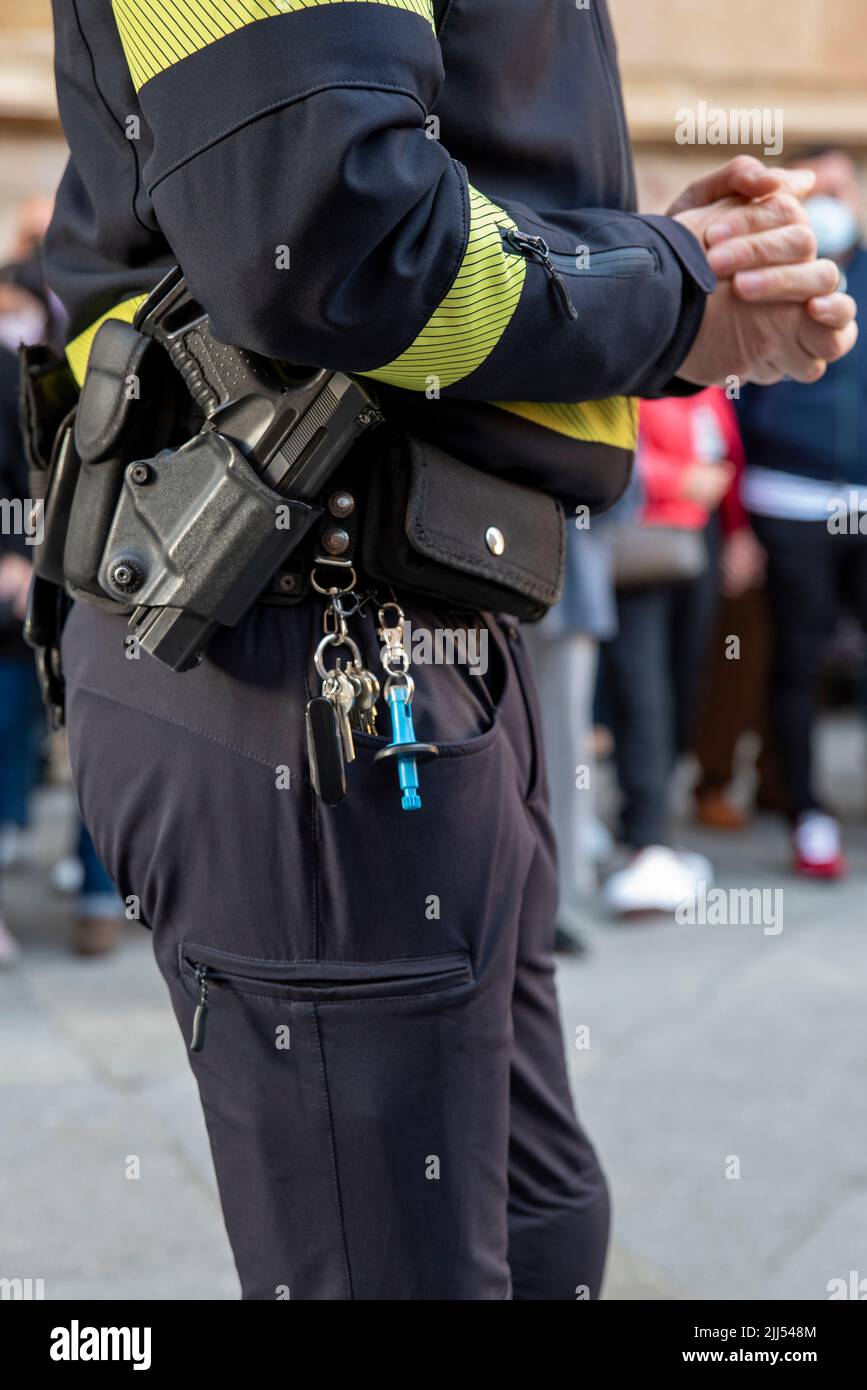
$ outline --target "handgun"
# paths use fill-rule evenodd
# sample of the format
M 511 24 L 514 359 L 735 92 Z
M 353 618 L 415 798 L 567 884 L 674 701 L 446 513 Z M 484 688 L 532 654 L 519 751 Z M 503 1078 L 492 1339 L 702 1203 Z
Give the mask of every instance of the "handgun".
M 368 388 L 343 372 L 288 364 L 219 341 L 211 334 L 208 314 L 191 294 L 180 267 L 172 268 L 139 308 L 133 327 L 162 346 L 182 378 L 204 420 L 197 443 L 211 431 L 232 442 L 262 482 L 280 496 L 311 504 L 357 438 L 383 420 L 374 396 Z M 132 614 L 129 625 L 143 648 L 179 672 L 196 666 L 219 621 L 171 604 L 158 606 L 142 603 Z M 121 579 L 135 571 L 115 551 L 114 562 L 105 572 Z M 203 511 L 190 504 L 190 525 L 201 532 Z M 263 553 L 263 562 L 272 566 L 260 579 L 263 587 L 278 566 Z M 173 554 L 183 549 L 183 534 L 172 537 Z M 186 462 L 181 449 L 175 454 L 181 466 Z M 248 597 L 249 582 L 242 589 Z

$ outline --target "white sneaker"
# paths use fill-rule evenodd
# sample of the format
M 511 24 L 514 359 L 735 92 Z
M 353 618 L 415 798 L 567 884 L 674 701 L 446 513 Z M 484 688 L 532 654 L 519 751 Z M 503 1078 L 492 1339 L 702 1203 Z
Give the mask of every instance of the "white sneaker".
M 2 917 L 0 917 L 0 968 L 11 966 L 17 962 L 21 955 L 21 948 L 18 942 L 9 929 Z
M 795 867 L 797 872 L 815 878 L 835 879 L 845 875 L 846 863 L 843 853 L 839 823 L 832 817 L 820 811 L 810 811 L 801 816 L 796 825 L 793 836 Z
M 713 867 L 709 860 L 700 854 L 675 851 L 665 846 L 649 846 L 639 851 L 627 867 L 611 875 L 604 885 L 602 898 L 614 914 L 661 912 L 674 914 L 679 907 L 695 903 L 700 883 L 709 888 L 713 882 Z

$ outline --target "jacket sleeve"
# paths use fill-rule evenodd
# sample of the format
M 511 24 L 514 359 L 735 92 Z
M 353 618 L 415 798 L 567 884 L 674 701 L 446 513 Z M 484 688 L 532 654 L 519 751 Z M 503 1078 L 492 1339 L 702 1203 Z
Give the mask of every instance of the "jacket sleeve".
M 431 0 L 112 0 L 115 18 L 148 132 L 144 177 L 161 227 L 218 337 L 282 359 L 359 372 L 404 388 L 483 400 L 562 401 L 657 393 L 670 381 L 695 338 L 713 279 L 696 240 L 673 220 L 598 209 L 571 212 L 550 223 L 531 209 L 498 203 L 468 183 L 467 173 L 435 137 L 429 118 L 444 77 Z M 573 260 L 584 246 L 603 273 L 567 276 L 574 317 L 545 266 L 511 247 L 506 234 L 515 229 Z M 623 260 L 601 252 L 637 250 L 625 274 Z

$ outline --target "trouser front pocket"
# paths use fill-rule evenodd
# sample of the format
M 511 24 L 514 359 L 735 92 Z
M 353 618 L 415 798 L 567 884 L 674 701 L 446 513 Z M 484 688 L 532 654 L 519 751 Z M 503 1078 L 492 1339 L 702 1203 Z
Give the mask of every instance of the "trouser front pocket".
M 508 1139 L 508 1040 L 502 1029 L 503 1001 L 477 983 L 467 951 L 375 961 L 277 961 L 237 955 L 185 939 L 176 948 L 172 994 L 205 1111 L 226 1223 L 246 1299 L 502 1299 L 506 1289 L 506 1174 Z

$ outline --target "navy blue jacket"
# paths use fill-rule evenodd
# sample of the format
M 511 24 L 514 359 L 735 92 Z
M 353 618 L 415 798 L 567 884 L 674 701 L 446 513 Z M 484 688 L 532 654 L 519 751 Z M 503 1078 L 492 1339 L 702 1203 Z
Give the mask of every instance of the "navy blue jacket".
M 737 410 L 748 465 L 771 468 L 834 483 L 867 486 L 867 340 L 863 333 L 849 355 L 830 364 L 820 382 L 809 385 L 788 380 L 769 387 L 745 386 Z M 859 248 L 845 268 L 848 292 L 855 298 L 862 321 L 867 311 L 867 251 Z
M 72 151 L 46 245 L 46 276 L 71 313 L 73 337 L 120 303 L 126 317 L 167 266 L 178 260 L 220 338 L 281 358 L 366 374 L 382 385 L 393 413 L 403 413 L 417 429 L 500 471 L 547 471 L 551 489 L 570 492 L 570 477 L 619 476 L 635 441 L 636 395 L 665 393 L 696 334 L 713 279 L 696 240 L 675 221 L 634 214 L 634 182 L 611 29 L 603 0 L 580 9 L 570 0 L 113 0 L 54 0 L 59 106 Z M 81 372 L 90 338 L 74 343 L 70 359 Z

